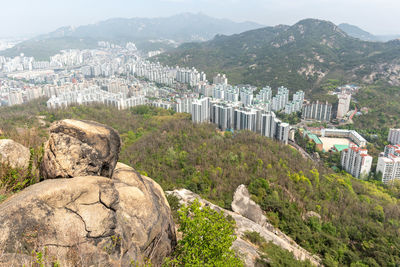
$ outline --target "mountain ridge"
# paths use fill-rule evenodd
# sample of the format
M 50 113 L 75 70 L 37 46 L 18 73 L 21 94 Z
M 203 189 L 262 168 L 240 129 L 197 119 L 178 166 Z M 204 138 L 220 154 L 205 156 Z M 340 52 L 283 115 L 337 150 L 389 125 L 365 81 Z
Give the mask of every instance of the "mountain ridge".
M 400 38 L 400 35 L 375 35 L 368 32 L 357 26 L 346 23 L 342 23 L 337 26 L 340 28 L 344 31 L 349 35 L 364 41 L 385 42 L 391 41 Z
M 333 78 L 350 82 L 365 82 L 370 83 L 382 78 L 394 85 L 400 84 L 398 76 L 400 72 L 400 42 L 395 41 L 384 43 L 363 41 L 348 35 L 336 25 L 328 21 L 312 19 L 304 19 L 291 26 L 266 27 L 228 36 L 218 36 L 212 40 L 201 43 L 190 43 L 184 44 L 155 58 L 164 64 L 173 65 L 193 66 L 206 72 L 209 76 L 221 72 L 226 73 L 233 83 L 248 83 L 260 86 L 268 84 L 275 87 L 282 85 L 290 87 L 308 90 L 319 87 L 325 79 Z
M 127 42 L 135 42 L 140 50 L 152 49 L 155 50 L 162 48 L 164 49 L 173 47 L 170 43 L 178 44 L 191 41 L 204 41 L 212 38 L 217 34 L 232 34 L 264 26 L 253 22 L 236 22 L 226 19 L 213 18 L 200 13 L 196 14 L 188 13 L 184 13 L 168 17 L 156 18 L 112 18 L 93 24 L 84 25 L 77 27 L 67 26 L 59 28 L 52 32 L 35 37 L 1 53 L 0 54 L 8 56 L 15 56 L 24 53 L 28 56 L 35 56 L 35 49 L 33 49 L 38 42 L 48 43 L 51 49 L 49 49 L 52 53 L 57 50 L 68 48 L 95 48 L 98 41 L 108 41 L 119 44 L 123 44 Z M 87 42 L 91 41 L 89 46 L 76 45 L 80 42 Z M 61 45 L 53 45 L 55 40 L 64 41 Z M 154 45 L 155 39 L 160 45 Z M 149 47 L 150 41 L 153 41 L 153 45 Z M 53 55 L 49 53 L 47 57 Z

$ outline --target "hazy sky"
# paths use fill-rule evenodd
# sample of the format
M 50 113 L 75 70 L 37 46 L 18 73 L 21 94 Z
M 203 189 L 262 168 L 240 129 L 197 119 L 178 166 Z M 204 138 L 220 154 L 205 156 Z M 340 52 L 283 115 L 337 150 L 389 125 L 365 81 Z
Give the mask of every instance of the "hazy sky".
M 52 31 L 62 26 L 72 25 L 76 26 L 93 23 L 109 18 L 118 17 L 152 17 L 167 16 L 184 12 L 201 12 L 210 16 L 228 18 L 235 21 L 251 20 L 269 26 L 280 24 L 292 24 L 304 18 L 316 18 L 329 20 L 337 24 L 345 22 L 359 26 L 366 30 L 375 34 L 385 34 L 400 33 L 400 19 L 398 15 L 400 8 L 400 0 L 0 0 L 0 37 L 35 35 Z

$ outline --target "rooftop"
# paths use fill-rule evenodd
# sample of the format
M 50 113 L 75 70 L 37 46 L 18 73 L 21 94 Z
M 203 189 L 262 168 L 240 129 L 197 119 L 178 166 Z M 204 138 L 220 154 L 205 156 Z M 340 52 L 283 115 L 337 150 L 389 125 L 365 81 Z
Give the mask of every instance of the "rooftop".
M 340 152 L 345 149 L 348 149 L 349 147 L 349 145 L 345 145 L 338 144 L 334 145 L 334 149 L 338 152 Z

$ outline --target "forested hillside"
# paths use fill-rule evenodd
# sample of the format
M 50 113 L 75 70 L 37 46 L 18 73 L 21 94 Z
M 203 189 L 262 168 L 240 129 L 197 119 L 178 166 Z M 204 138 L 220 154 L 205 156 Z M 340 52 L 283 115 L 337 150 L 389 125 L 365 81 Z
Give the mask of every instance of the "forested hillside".
M 385 43 L 361 41 L 348 35 L 331 22 L 311 19 L 305 19 L 292 26 L 285 26 L 267 27 L 229 36 L 217 36 L 213 40 L 202 43 L 187 43 L 154 59 L 166 64 L 194 67 L 207 73 L 209 77 L 221 72 L 226 73 L 232 84 L 247 83 L 259 86 L 269 85 L 274 87 L 283 86 L 310 91 L 319 90 L 322 82 L 334 78 L 344 82 L 361 82 L 372 83 L 377 80 L 385 80 L 388 84 L 399 85 L 400 44 L 398 40 Z
M 400 225 L 400 187 L 386 188 L 369 183 L 357 180 L 344 173 L 334 173 L 330 170 L 302 158 L 299 153 L 289 146 L 285 146 L 251 132 L 223 133 L 216 131 L 214 126 L 209 124 L 193 125 L 188 114 L 174 114 L 170 111 L 145 107 L 138 107 L 128 111 L 120 111 L 102 106 L 81 106 L 55 111 L 47 111 L 43 101 L 28 105 L 0 109 L 0 123 L 3 133 L 2 138 L 10 137 L 38 151 L 45 138 L 48 125 L 55 120 L 70 118 L 93 120 L 109 125 L 118 130 L 122 137 L 123 145 L 120 160 L 147 174 L 161 184 L 164 190 L 183 187 L 192 190 L 222 207 L 229 208 L 233 193 L 237 186 L 243 183 L 247 185 L 255 201 L 259 203 L 272 223 L 290 236 L 299 244 L 311 252 L 321 256 L 326 266 L 348 265 L 357 266 L 394 266 L 399 263 L 400 239 L 398 232 Z M 10 182 L 3 177 L 1 194 L 3 199 L 11 192 L 6 188 L 21 188 L 9 186 Z M 321 218 L 305 216 L 310 210 L 319 214 Z M 41 120 L 38 115 L 44 116 Z

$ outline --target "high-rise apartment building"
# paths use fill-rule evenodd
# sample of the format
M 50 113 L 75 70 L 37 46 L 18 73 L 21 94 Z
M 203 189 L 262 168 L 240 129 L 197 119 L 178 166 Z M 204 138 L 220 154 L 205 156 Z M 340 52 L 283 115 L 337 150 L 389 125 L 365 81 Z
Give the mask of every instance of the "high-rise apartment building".
M 234 87 L 227 87 L 225 91 L 225 100 L 231 102 L 238 102 L 239 100 L 239 89 Z
M 288 102 L 285 106 L 285 113 L 288 114 L 301 111 L 303 104 L 305 95 L 303 91 L 297 91 L 294 95 L 293 93 L 293 98 L 292 102 Z
M 244 108 L 245 109 L 235 109 L 234 112 L 234 126 L 235 130 L 247 130 L 256 132 L 256 111 L 252 109 L 248 109 Z
M 193 100 L 192 105 L 192 120 L 194 123 L 198 123 L 209 122 L 210 118 L 210 107 L 209 109 L 210 104 L 210 100 L 207 96 L 205 98 Z
M 370 172 L 371 167 L 373 158 L 368 154 L 368 150 L 360 148 L 354 144 L 350 144 L 349 148 L 342 150 L 341 155 L 341 164 L 342 168 L 353 176 L 357 178 L 363 179 L 367 178 Z
M 233 128 L 234 114 L 234 107 L 232 104 L 226 103 L 215 102 L 211 102 L 210 107 L 211 107 L 210 114 L 210 118 L 211 122 L 217 125 L 219 129 L 223 130 L 228 130 Z
M 218 73 L 214 78 L 213 76 L 213 84 L 217 84 L 228 85 L 228 80 L 225 74 L 222 74 L 222 75 Z
M 270 102 L 272 97 L 272 91 L 271 87 L 267 86 L 263 88 L 262 88 L 258 94 L 257 93 L 256 99 L 262 102 L 267 103 L 265 102 Z
M 279 141 L 285 144 L 288 144 L 288 140 L 290 127 L 288 123 L 281 122 L 280 120 L 275 120 L 276 128 L 276 133 L 275 138 Z
M 302 113 L 302 118 L 305 119 L 310 119 L 322 121 L 330 121 L 331 117 L 332 109 L 332 105 L 327 102 L 321 102 L 317 101 L 312 103 L 308 103 L 303 106 Z
M 389 145 L 385 146 L 384 153 L 378 159 L 378 161 L 376 171 L 377 173 L 381 173 L 382 177 L 382 182 L 386 184 L 387 184 L 395 180 L 396 180 L 400 179 L 400 144 L 396 144 L 398 145 Z
M 249 89 L 245 88 L 241 88 L 240 91 L 240 100 L 245 106 L 249 106 L 252 105 L 253 101 L 253 91 Z
M 283 87 L 279 87 L 278 90 L 278 92 L 276 96 L 272 98 L 272 110 L 275 111 L 279 111 L 285 108 L 287 103 L 289 102 L 289 91 L 287 88 Z
M 266 112 L 268 113 L 262 114 L 261 123 L 261 135 L 271 138 L 275 138 L 275 131 L 276 127 L 275 122 L 276 116 L 274 112 Z
M 390 129 L 388 137 L 388 142 L 389 142 L 394 145 L 399 144 L 400 144 L 400 129 Z
M 342 94 L 338 94 L 338 101 L 337 118 L 340 119 L 341 119 L 349 112 L 351 99 L 351 94 L 348 94 L 344 93 Z

